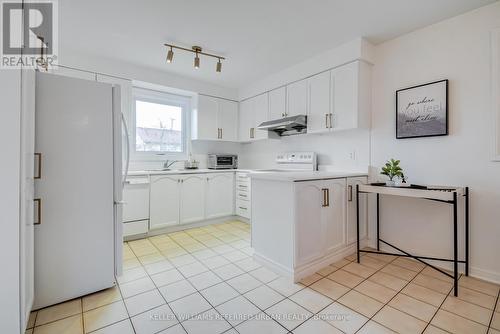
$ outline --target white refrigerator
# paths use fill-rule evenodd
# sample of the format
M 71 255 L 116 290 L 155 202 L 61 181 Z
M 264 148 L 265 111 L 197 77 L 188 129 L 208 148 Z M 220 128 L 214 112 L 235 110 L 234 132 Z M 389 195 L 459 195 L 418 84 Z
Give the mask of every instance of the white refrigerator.
M 35 252 L 34 267 L 35 296 L 33 309 L 38 309 L 107 288 L 116 284 L 115 274 L 120 274 L 122 261 L 122 131 L 119 87 L 110 84 L 38 72 L 36 76 L 35 121 L 35 176 Z

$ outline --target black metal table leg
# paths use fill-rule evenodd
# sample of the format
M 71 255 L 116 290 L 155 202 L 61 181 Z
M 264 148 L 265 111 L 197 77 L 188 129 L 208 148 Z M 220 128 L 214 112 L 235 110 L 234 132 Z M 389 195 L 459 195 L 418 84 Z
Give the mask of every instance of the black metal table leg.
M 458 238 L 457 233 L 458 235 L 457 220 L 457 194 L 455 191 L 453 194 L 453 210 L 454 232 L 454 275 L 453 273 L 454 279 L 454 296 L 457 297 L 458 295 L 458 252 L 457 248 Z
M 469 274 L 469 188 L 465 186 L 465 275 L 468 276 Z
M 380 195 L 381 194 L 377 193 L 376 204 L 377 215 L 376 219 L 377 231 L 377 251 L 380 251 L 380 235 L 379 230 L 380 212 L 379 214 L 380 208 Z
M 356 223 L 357 243 L 357 263 L 360 263 L 360 242 L 359 225 L 360 221 L 359 214 L 359 186 L 357 183 L 356 188 L 356 212 L 357 210 L 356 219 Z

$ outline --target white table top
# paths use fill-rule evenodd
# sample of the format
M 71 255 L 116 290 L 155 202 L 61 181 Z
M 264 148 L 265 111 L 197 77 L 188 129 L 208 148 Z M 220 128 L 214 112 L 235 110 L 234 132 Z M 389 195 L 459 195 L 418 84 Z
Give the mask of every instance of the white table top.
M 359 191 L 364 192 L 371 193 L 375 193 L 388 195 L 409 197 L 433 199 L 449 201 L 453 201 L 453 193 L 457 192 L 457 195 L 461 195 L 465 194 L 465 187 L 454 187 L 432 186 L 427 186 L 430 188 L 453 188 L 455 189 L 450 191 L 438 190 L 418 189 L 405 187 L 389 187 L 385 186 L 365 185 L 359 185 Z

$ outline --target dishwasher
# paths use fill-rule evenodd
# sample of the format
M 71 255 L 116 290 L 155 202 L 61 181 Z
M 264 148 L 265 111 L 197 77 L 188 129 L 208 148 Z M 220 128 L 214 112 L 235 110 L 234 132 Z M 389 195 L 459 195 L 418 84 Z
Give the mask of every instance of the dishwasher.
M 123 197 L 124 204 L 123 207 L 123 237 L 128 238 L 147 233 L 149 229 L 149 199 L 150 189 L 149 191 L 150 182 L 148 174 L 143 176 L 128 176 L 124 184 Z

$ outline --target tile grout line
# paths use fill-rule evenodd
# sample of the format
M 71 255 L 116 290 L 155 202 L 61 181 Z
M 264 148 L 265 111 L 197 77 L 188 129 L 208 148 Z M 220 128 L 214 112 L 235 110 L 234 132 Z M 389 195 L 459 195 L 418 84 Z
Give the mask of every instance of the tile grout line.
M 497 299 L 496 297 L 495 305 L 493 309 L 493 312 L 490 318 L 489 324 L 487 329 L 488 333 L 489 331 L 492 327 L 491 326 L 494 316 L 495 318 L 496 309 L 497 311 L 500 295 L 500 289 L 497 294 Z

